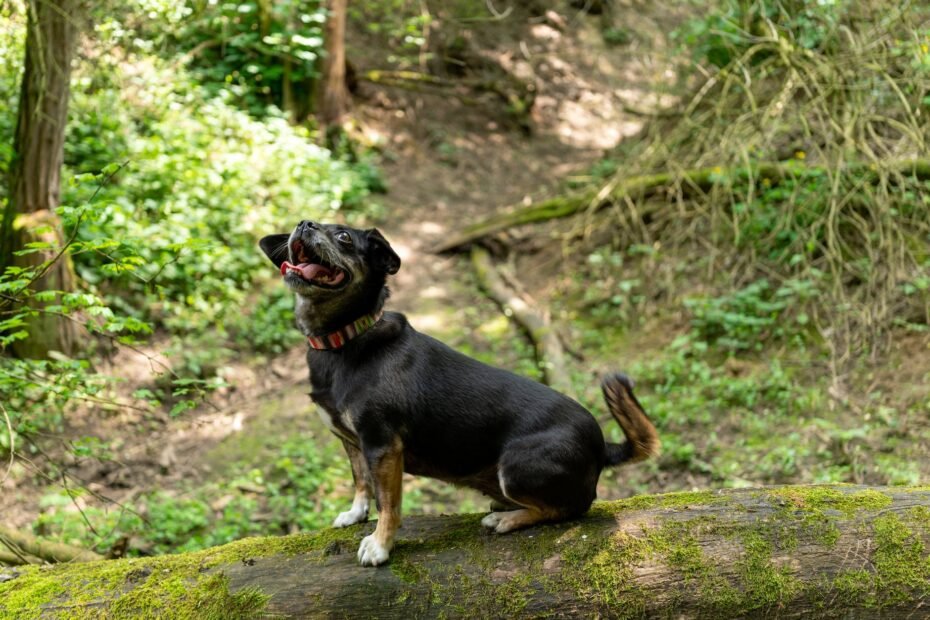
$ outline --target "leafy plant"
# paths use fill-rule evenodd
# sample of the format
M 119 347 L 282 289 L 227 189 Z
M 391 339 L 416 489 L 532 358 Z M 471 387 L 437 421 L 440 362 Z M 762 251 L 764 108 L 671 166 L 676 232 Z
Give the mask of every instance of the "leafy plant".
M 789 44 L 810 50 L 829 45 L 836 33 L 845 0 L 828 0 L 817 2 L 806 0 L 765 0 L 750 2 L 739 0 L 726 0 L 721 6 L 687 22 L 672 34 L 687 47 L 695 59 L 719 67 L 725 67 L 745 54 L 759 38 L 767 36 L 784 38 Z M 764 55 L 755 57 L 756 62 L 763 59 Z
M 751 350 L 761 350 L 764 345 L 788 337 L 794 337 L 799 343 L 803 341 L 802 330 L 809 320 L 806 314 L 800 311 L 790 314 L 796 303 L 812 297 L 816 294 L 816 285 L 810 281 L 791 280 L 776 289 L 765 279 L 760 279 L 743 288 L 716 298 L 693 298 L 685 300 L 685 305 L 691 312 L 692 337 L 729 351 Z
M 128 506 L 87 506 L 78 511 L 76 502 L 83 503 L 81 490 L 57 491 L 47 494 L 42 501 L 43 512 L 35 524 L 37 533 L 103 552 L 109 549 L 121 538 L 133 538 L 130 553 L 157 554 L 190 551 L 218 545 L 251 535 L 318 529 L 329 525 L 338 513 L 352 501 L 345 480 L 352 480 L 348 464 L 335 442 L 320 447 L 305 438 L 292 438 L 283 443 L 275 456 L 265 467 L 244 471 L 221 484 L 206 484 L 179 495 L 161 491 L 148 493 Z

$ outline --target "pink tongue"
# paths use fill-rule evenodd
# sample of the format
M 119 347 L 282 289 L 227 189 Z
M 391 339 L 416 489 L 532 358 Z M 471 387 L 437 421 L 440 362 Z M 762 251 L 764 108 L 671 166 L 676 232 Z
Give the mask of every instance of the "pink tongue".
M 293 265 L 286 261 L 282 263 L 281 270 L 282 275 L 286 274 L 289 270 L 296 270 L 300 272 L 302 278 L 309 280 L 313 280 L 321 277 L 331 281 L 335 284 L 342 280 L 344 274 L 340 270 L 334 275 L 333 271 L 319 264 L 312 264 L 302 263 L 297 265 Z

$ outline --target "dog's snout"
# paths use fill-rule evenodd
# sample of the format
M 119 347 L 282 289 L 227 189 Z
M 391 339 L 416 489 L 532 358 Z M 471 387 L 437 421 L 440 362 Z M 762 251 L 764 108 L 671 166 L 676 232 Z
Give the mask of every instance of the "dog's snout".
M 301 220 L 297 227 L 297 232 L 300 233 L 308 232 L 319 228 L 318 224 L 312 221 L 308 220 Z

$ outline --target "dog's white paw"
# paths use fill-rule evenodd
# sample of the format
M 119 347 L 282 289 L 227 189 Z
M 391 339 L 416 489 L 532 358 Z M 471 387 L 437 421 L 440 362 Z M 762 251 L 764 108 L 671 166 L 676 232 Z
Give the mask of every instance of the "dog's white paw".
M 350 510 L 340 513 L 333 522 L 333 527 L 341 528 L 360 523 L 366 522 L 368 519 L 368 513 L 367 509 L 360 506 L 353 506 Z
M 489 529 L 496 529 L 501 520 L 502 513 L 498 512 L 491 512 L 482 519 L 481 525 Z
M 498 534 L 505 534 L 514 530 L 531 525 L 540 519 L 531 519 L 532 515 L 526 508 L 502 512 L 493 512 L 485 516 L 481 522 L 483 526 L 494 531 Z
M 389 550 L 381 545 L 374 537 L 374 535 L 369 535 L 364 538 L 361 543 L 358 550 L 358 557 L 359 563 L 363 566 L 378 566 L 385 563 L 389 557 Z

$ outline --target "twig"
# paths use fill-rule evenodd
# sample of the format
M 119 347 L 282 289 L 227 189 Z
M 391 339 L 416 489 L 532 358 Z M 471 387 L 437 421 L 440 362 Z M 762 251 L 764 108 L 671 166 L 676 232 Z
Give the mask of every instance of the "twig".
M 9 462 L 6 470 L 0 482 L 0 486 L 1 488 L 10 475 L 15 459 L 15 435 L 9 415 L 4 406 L 0 402 L 0 412 L 2 412 L 6 425 L 9 438 Z
M 547 384 L 567 394 L 571 394 L 573 390 L 565 361 L 563 348 L 556 332 L 547 318 L 532 309 L 528 303 L 516 292 L 506 284 L 496 269 L 487 250 L 477 245 L 472 248 L 472 264 L 481 286 L 487 293 L 504 311 L 505 315 L 513 319 L 526 333 L 536 349 L 537 362 L 542 371 Z
M 7 297 L 20 302 L 19 295 L 29 288 L 34 283 L 46 275 L 51 268 L 64 254 L 67 250 L 75 241 L 85 214 L 87 209 L 82 209 L 65 244 L 61 247 L 52 259 L 43 262 L 42 267 L 30 278 L 31 279 Z M 98 185 L 91 197 L 84 205 L 88 206 L 92 204 L 98 194 L 110 181 L 119 172 L 131 162 L 127 161 L 121 164 L 102 181 Z M 10 300 L 6 303 L 13 303 Z

